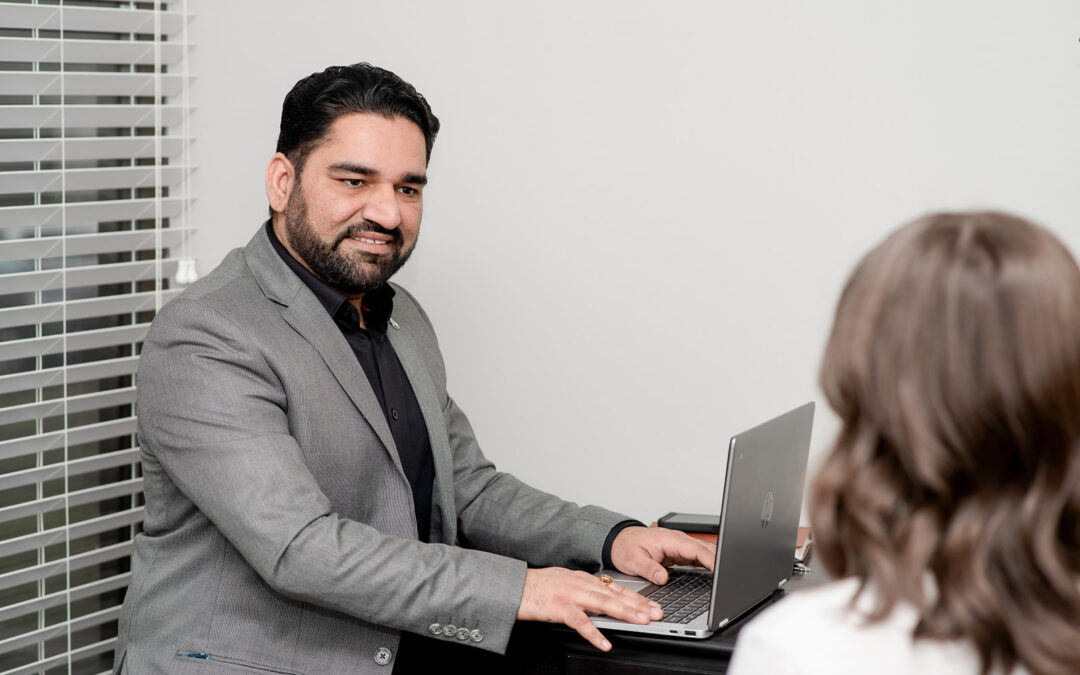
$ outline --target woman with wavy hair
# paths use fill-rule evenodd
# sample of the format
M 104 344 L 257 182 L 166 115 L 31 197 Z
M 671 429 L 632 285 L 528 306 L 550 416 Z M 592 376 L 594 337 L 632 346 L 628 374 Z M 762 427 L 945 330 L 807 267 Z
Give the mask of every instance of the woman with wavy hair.
M 1005 213 L 932 214 L 902 227 L 864 257 L 843 290 L 821 370 L 821 387 L 843 426 L 810 489 L 810 515 L 817 557 L 836 581 L 793 594 L 742 630 L 730 672 L 739 675 L 798 673 L 920 673 L 1027 673 L 1045 675 L 1080 674 L 1080 269 L 1064 245 L 1043 228 Z

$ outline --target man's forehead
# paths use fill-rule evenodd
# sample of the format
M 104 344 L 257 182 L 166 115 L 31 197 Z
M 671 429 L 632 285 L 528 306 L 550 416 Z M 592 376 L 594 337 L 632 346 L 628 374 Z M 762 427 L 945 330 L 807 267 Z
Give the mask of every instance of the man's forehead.
M 338 165 L 365 165 L 372 169 L 390 170 L 396 173 L 422 174 L 426 172 L 427 159 L 425 139 L 418 125 L 405 117 L 397 116 L 390 117 L 369 113 L 348 113 L 337 118 L 330 126 L 317 146 L 312 149 L 312 156 L 319 156 L 318 163 L 329 166 Z

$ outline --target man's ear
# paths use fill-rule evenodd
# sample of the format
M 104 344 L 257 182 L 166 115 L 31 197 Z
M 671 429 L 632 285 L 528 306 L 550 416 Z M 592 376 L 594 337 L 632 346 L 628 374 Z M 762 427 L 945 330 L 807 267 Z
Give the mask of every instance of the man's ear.
M 266 191 L 271 209 L 280 214 L 285 211 L 288 198 L 292 191 L 296 175 L 295 168 L 289 159 L 282 153 L 278 152 L 271 159 L 268 164 L 265 177 Z

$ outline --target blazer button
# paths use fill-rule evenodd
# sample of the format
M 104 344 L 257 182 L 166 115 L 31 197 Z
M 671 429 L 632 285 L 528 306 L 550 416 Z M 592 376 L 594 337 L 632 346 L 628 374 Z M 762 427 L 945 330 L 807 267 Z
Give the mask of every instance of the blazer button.
M 466 628 L 459 628 L 457 632 L 457 639 L 464 641 L 465 640 L 469 639 L 470 635 L 470 631 Z
M 384 666 L 389 664 L 392 658 L 392 653 L 390 649 L 381 646 L 376 652 L 374 658 L 375 662 L 380 666 Z
M 456 626 L 452 624 L 448 624 L 443 627 L 443 634 L 448 637 L 452 637 L 456 634 L 457 630 Z
M 479 629 L 474 629 L 470 634 L 472 641 L 479 643 L 484 639 L 484 636 Z
M 429 632 L 434 635 L 438 635 L 442 633 L 442 625 L 436 622 L 437 623 L 432 623 L 429 627 Z

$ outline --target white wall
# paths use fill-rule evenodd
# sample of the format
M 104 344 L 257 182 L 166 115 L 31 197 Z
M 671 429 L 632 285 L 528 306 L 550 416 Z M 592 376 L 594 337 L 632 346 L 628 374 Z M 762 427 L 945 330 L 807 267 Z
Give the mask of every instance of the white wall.
M 819 457 L 837 426 L 816 388 L 816 369 L 840 286 L 859 256 L 893 227 L 928 210 L 985 207 L 1010 209 L 1048 225 L 1080 251 L 1080 156 L 1076 120 L 1080 120 L 1080 3 L 1067 0 L 1016 3 L 979 0 L 702 2 L 409 2 L 193 0 L 195 133 L 198 137 L 194 249 L 205 272 L 232 247 L 244 244 L 264 217 L 263 169 L 274 148 L 281 98 L 296 80 L 327 65 L 367 60 L 396 71 L 426 95 L 445 126 L 433 153 L 420 248 L 399 278 L 422 300 L 439 330 L 453 393 L 472 420 L 487 454 L 501 467 L 572 500 L 599 503 L 649 521 L 669 510 L 716 512 L 724 442 L 729 435 L 807 399 L 820 400 L 812 451 Z

